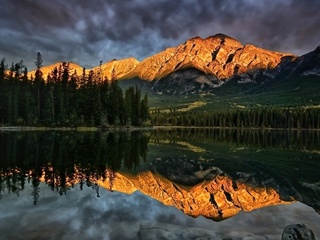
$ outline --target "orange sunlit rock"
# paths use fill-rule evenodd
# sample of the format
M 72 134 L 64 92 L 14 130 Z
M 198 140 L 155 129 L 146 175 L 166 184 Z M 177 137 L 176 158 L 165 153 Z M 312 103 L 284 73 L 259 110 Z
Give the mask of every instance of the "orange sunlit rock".
M 274 189 L 266 188 L 259 188 L 251 187 L 239 182 L 234 182 L 228 177 L 224 176 L 220 176 L 210 181 L 202 183 L 192 187 L 184 187 L 174 183 L 160 175 L 148 171 L 135 175 L 124 174 L 117 172 L 113 184 L 112 190 L 130 194 L 137 190 L 167 205 L 176 207 L 181 210 L 186 214 L 194 217 L 203 216 L 210 219 L 219 220 L 225 219 L 233 216 L 242 211 L 249 211 L 263 207 L 272 205 L 288 203 L 280 199 L 279 195 Z M 109 184 L 108 180 L 104 181 L 99 180 L 97 184 L 109 190 Z
M 256 47 L 252 45 L 244 45 L 232 38 L 222 34 L 218 34 L 204 39 L 197 37 L 188 40 L 183 44 L 176 47 L 169 48 L 161 52 L 147 58 L 140 62 L 134 58 L 128 58 L 120 60 L 113 60 L 91 69 L 87 69 L 87 73 L 92 69 L 95 74 L 99 74 L 102 78 L 113 79 L 128 79 L 137 77 L 141 79 L 150 81 L 160 79 L 167 76 L 172 73 L 179 70 L 189 68 L 195 68 L 207 74 L 213 75 L 220 79 L 227 79 L 236 74 L 240 75 L 249 72 L 253 74 L 259 70 L 274 68 L 281 62 L 282 57 L 288 56 L 295 57 L 289 53 L 283 53 L 271 51 Z M 57 63 L 43 68 L 42 69 L 44 79 L 52 71 L 54 67 L 58 67 L 62 63 Z M 82 67 L 74 63 L 70 63 L 71 73 L 75 70 L 80 77 L 82 71 Z M 35 75 L 35 71 L 31 71 L 28 76 Z
M 57 62 L 57 63 L 42 67 L 41 70 L 43 78 L 46 80 L 47 77 L 54 69 L 55 68 L 59 69 L 60 68 L 58 67 L 63 65 L 63 62 Z M 73 74 L 75 70 L 77 73 L 77 75 L 81 75 L 83 67 L 77 64 L 72 62 L 68 62 L 70 70 L 70 74 Z M 34 79 L 36 70 L 34 70 L 27 73 L 29 78 L 33 77 Z

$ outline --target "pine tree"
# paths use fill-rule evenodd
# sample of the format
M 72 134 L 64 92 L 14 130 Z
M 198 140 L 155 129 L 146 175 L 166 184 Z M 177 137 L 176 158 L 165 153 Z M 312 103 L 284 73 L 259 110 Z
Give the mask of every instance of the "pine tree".
M 38 52 L 36 62 L 35 61 L 36 69 L 34 82 L 35 90 L 35 94 L 37 101 L 37 112 L 38 122 L 40 122 L 42 117 L 41 114 L 42 110 L 42 106 L 43 90 L 44 85 L 43 74 L 41 70 L 43 61 L 42 58 L 42 56 L 40 52 Z
M 108 102 L 109 88 L 109 84 L 107 79 L 105 79 L 100 86 L 100 94 L 101 112 L 101 120 L 100 124 L 102 128 L 110 127 L 109 126 L 108 117 Z
M 6 102 L 7 100 L 6 95 L 7 91 L 6 76 L 6 71 L 7 67 L 5 63 L 5 58 L 3 58 L 1 59 L 0 68 L 0 123 L 4 123 L 7 122 L 7 117 L 6 119 L 7 113 L 7 106 Z
M 69 77 L 70 75 L 69 70 L 69 64 L 65 62 L 63 62 L 62 67 L 62 76 L 61 80 L 60 89 L 58 96 L 59 102 L 59 120 L 62 125 L 65 125 L 67 121 L 68 103 L 68 99 L 67 92 Z
M 144 97 L 141 101 L 141 119 L 142 123 L 144 123 L 150 118 L 149 113 L 148 95 L 149 94 L 145 93 Z M 178 121 L 177 116 L 175 116 L 175 123 L 176 121 L 175 125 L 178 125 L 176 124 Z
M 69 82 L 68 83 L 67 94 L 68 110 L 67 108 L 68 113 L 68 117 L 69 125 L 77 125 L 78 123 L 78 115 L 77 111 L 79 103 L 78 102 L 78 93 L 77 84 L 79 81 L 76 70 L 75 70 L 73 74 L 72 74 Z
M 119 109 L 120 101 L 119 103 L 120 94 L 119 87 L 116 80 L 112 79 L 110 85 L 108 104 L 108 110 L 109 108 L 108 115 L 108 119 L 110 124 L 118 125 L 120 124 L 120 120 L 119 113 L 120 115 Z
M 7 120 L 10 125 L 12 125 L 14 122 L 14 118 L 13 114 L 14 110 L 13 96 L 14 88 L 14 63 L 12 63 L 10 69 L 9 68 L 8 81 L 7 98 L 7 107 L 6 105 L 7 113 Z
M 127 126 L 131 126 L 132 124 L 132 101 L 131 103 L 133 92 L 133 88 L 131 87 L 125 91 L 125 122 Z
M 5 72 L 7 68 L 5 63 L 6 61 L 6 59 L 4 58 L 2 58 L 0 64 L 0 86 L 4 83 L 5 77 Z

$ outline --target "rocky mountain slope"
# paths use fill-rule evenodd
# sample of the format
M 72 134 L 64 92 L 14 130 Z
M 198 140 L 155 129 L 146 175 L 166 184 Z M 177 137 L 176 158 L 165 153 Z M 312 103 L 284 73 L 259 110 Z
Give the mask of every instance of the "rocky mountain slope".
M 136 69 L 137 65 L 139 65 L 139 61 L 134 58 L 125 58 L 127 59 L 117 60 L 115 59 L 106 63 L 103 64 L 92 69 L 95 73 L 100 72 L 103 78 L 112 79 L 120 79 L 127 75 L 131 74 L 134 69 Z
M 153 80 L 158 80 L 172 73 L 182 69 L 195 68 L 206 74 L 212 75 L 219 79 L 227 79 L 235 74 L 239 74 L 258 69 L 268 69 L 276 67 L 280 63 L 282 58 L 286 56 L 295 57 L 291 54 L 268 51 L 251 45 L 242 45 L 241 43 L 234 39 L 222 34 L 219 34 L 203 39 L 199 37 L 192 38 L 175 48 L 169 48 L 162 52 L 148 58 L 139 63 L 131 73 L 122 77 L 125 78 L 139 77 L 140 79 L 152 81 Z
M 62 67 L 64 63 L 62 62 L 58 62 L 47 66 L 42 67 L 41 69 L 42 75 L 44 79 L 47 79 L 48 74 L 50 74 L 55 68 L 59 69 L 60 65 Z M 69 62 L 69 67 L 71 70 L 70 74 L 73 74 L 75 70 L 77 74 L 77 75 L 81 75 L 83 67 L 75 63 L 71 62 Z M 34 78 L 35 76 L 36 70 L 34 70 L 27 73 L 29 78 Z
M 218 34 L 204 39 L 197 37 L 188 40 L 184 43 L 176 47 L 169 48 L 159 53 L 149 57 L 140 62 L 134 58 L 130 58 L 110 61 L 87 71 L 92 70 L 102 78 L 122 80 L 138 79 L 144 81 L 153 91 L 158 92 L 178 95 L 192 92 L 194 93 L 208 91 L 220 86 L 227 81 L 234 79 L 239 83 L 255 83 L 259 84 L 267 82 L 274 79 L 281 79 L 286 78 L 291 75 L 301 76 L 310 75 L 320 76 L 320 47 L 313 51 L 300 57 L 295 56 L 289 53 L 282 53 L 263 49 L 249 44 L 245 45 L 232 38 L 222 34 Z M 55 67 L 62 63 L 58 63 L 42 68 L 45 77 Z M 82 68 L 72 62 L 71 67 L 72 71 L 76 70 L 79 76 L 82 72 Z M 34 75 L 34 71 L 30 73 Z
M 169 75 L 174 72 L 183 69 L 195 68 L 204 73 L 214 76 L 218 79 L 226 79 L 231 77 L 235 74 L 245 73 L 251 70 L 260 69 L 268 69 L 276 67 L 280 63 L 282 58 L 286 56 L 294 57 L 288 53 L 282 53 L 270 51 L 250 45 L 244 45 L 232 38 L 222 34 L 218 34 L 204 39 L 197 37 L 188 40 L 183 44 L 176 47 L 169 48 L 140 62 L 134 58 L 129 58 L 121 60 L 113 60 L 91 69 L 96 72 L 102 70 L 103 75 L 110 78 L 113 72 L 115 79 L 126 79 L 138 77 L 140 79 L 149 81 L 158 80 Z M 45 77 L 54 67 L 58 67 L 61 63 L 57 63 L 41 68 Z M 82 69 L 79 65 L 72 63 L 70 67 L 78 72 Z

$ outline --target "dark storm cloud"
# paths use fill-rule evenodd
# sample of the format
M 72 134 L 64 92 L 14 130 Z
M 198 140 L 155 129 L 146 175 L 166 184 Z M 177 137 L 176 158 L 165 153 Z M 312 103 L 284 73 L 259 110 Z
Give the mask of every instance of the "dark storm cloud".
M 0 0 L 0 22 L 1 26 L 0 39 L 0 57 L 7 57 L 8 61 L 17 61 L 22 58 L 29 67 L 33 67 L 34 58 L 38 51 L 42 52 L 45 65 L 57 61 L 74 61 L 86 66 L 96 66 L 100 60 L 118 59 L 133 56 L 141 60 L 168 47 L 175 46 L 194 36 L 206 37 L 221 32 L 237 39 L 243 43 L 251 43 L 271 50 L 288 51 L 300 54 L 313 50 L 320 42 L 319 21 L 320 1 L 316 0 L 303 1 L 295 0 L 268 0 L 264 1 L 244 0 L 235 1 L 231 0 L 220 1 L 216 0 L 181 0 L 173 1 L 167 0 L 131 1 L 127 0 L 121 1 L 112 0 L 108 1 L 96 0 L 91 1 L 81 0 L 57 1 L 25 0 Z
M 320 21 L 319 13 L 320 7 L 320 2 L 316 0 L 304 1 L 293 0 L 291 1 L 265 1 L 257 8 L 255 13 L 249 14 L 242 22 L 247 29 L 243 32 L 249 35 L 247 37 L 241 36 L 243 33 L 238 34 L 247 42 L 250 42 L 259 46 L 274 50 L 294 52 L 298 54 L 302 54 L 312 50 L 320 43 L 319 21 Z

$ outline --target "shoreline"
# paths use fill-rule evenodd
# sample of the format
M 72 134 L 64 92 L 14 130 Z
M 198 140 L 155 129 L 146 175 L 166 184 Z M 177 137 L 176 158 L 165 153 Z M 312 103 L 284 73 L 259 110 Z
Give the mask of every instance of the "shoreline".
M 262 131 L 316 131 L 320 131 L 320 129 L 316 129 L 312 128 L 313 129 L 303 128 L 265 128 L 249 127 L 245 128 L 229 127 L 210 127 L 188 126 L 167 126 L 159 126 L 139 127 L 129 126 L 131 127 L 123 126 L 118 126 L 120 127 L 112 126 L 103 128 L 99 127 L 47 127 L 41 126 L 37 127 L 27 126 L 0 126 L 0 132 L 6 132 L 29 131 L 74 131 L 78 132 L 101 131 L 129 131 L 146 130 L 169 129 L 216 129 L 233 130 L 237 129 L 238 130 L 242 130 L 249 131 L 247 130 Z
M 128 127 L 124 126 L 118 127 L 112 126 L 104 128 L 98 127 L 45 127 L 41 126 L 41 127 L 21 126 L 0 126 L 0 132 L 5 132 L 34 131 L 68 131 L 85 132 L 106 131 L 106 132 L 111 131 L 130 131 L 145 130 L 152 129 L 152 127 Z
M 156 129 L 219 129 L 232 130 L 236 129 L 241 130 L 251 130 L 270 131 L 274 131 L 278 130 L 283 131 L 320 131 L 320 129 L 316 128 L 281 128 L 263 127 L 209 127 L 191 126 L 168 126 L 164 125 L 162 126 L 158 125 L 160 126 L 154 126 L 151 128 Z

